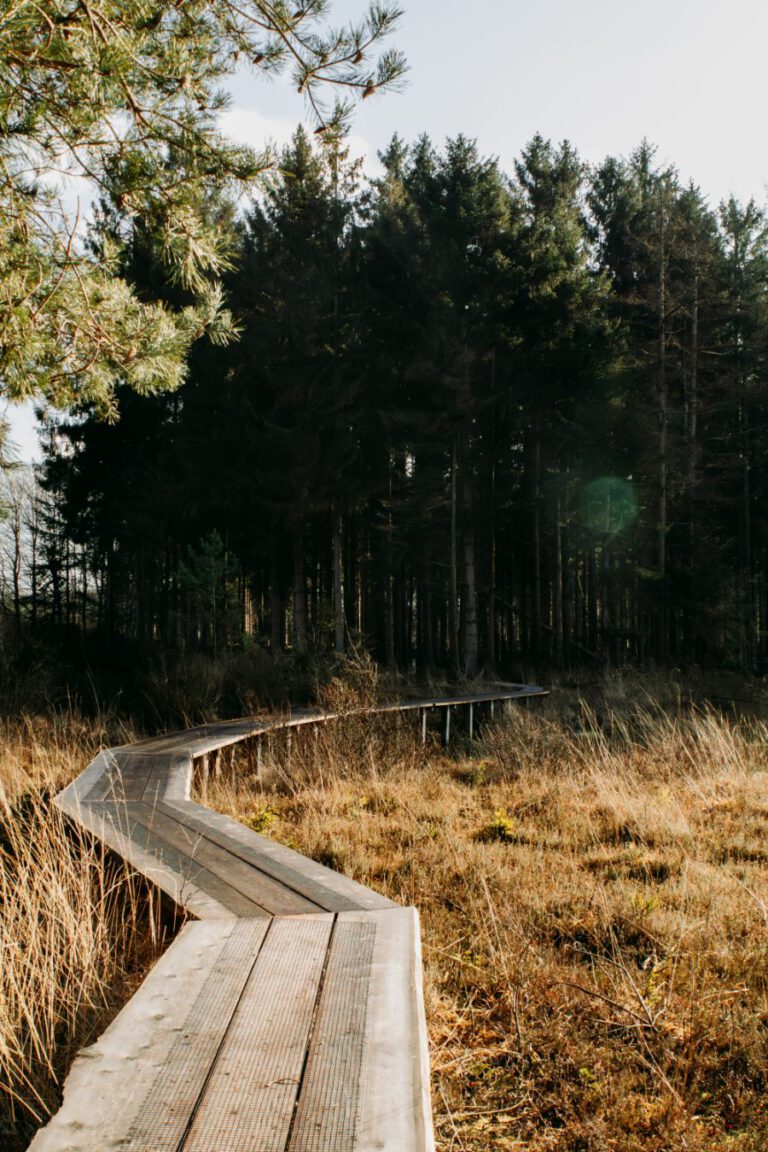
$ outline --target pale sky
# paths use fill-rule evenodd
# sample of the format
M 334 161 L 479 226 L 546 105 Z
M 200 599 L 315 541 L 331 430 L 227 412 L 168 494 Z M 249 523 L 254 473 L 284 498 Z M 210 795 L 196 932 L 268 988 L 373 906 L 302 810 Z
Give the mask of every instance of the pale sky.
M 765 204 L 768 181 L 766 54 L 768 47 L 768 3 L 761 0 L 498 0 L 401 0 L 406 12 L 391 42 L 405 52 L 410 67 L 404 92 L 367 100 L 356 112 L 352 141 L 354 152 L 367 155 L 371 164 L 395 131 L 409 141 L 426 130 L 437 145 L 460 132 L 476 139 L 482 154 L 496 156 L 506 171 L 536 131 L 558 142 L 567 137 L 586 161 L 597 162 L 609 154 L 626 155 L 645 137 L 657 145 L 659 162 L 675 164 L 684 180 L 694 179 L 713 207 L 730 193 Z M 223 119 L 228 132 L 257 145 L 267 137 L 283 143 L 306 114 L 301 99 L 285 80 L 270 80 L 245 72 L 232 81 L 232 106 Z M 21 412 L 12 419 L 14 437 L 25 460 L 36 451 L 32 414 Z M 341 21 L 362 12 L 362 0 L 333 0 L 331 16 Z

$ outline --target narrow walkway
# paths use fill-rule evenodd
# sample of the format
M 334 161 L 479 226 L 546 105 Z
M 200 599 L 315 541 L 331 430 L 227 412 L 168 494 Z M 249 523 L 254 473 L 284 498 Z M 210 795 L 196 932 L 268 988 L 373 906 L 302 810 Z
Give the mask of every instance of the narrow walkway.
M 125 1008 L 96 1044 L 80 1053 L 65 1084 L 63 1106 L 30 1145 L 30 1152 L 419 1152 L 434 1148 L 429 1098 L 429 1065 L 422 993 L 418 914 L 190 799 L 194 765 L 234 743 L 272 731 L 326 723 L 336 716 L 306 709 L 274 723 L 252 720 L 216 723 L 102 752 L 76 781 L 57 796 L 56 803 L 67 816 L 108 845 L 197 920 L 186 925 Z M 373 711 L 421 711 L 424 735 L 429 712 L 440 711 L 448 737 L 452 711 L 466 709 L 471 734 L 476 707 L 546 694 L 534 686 L 516 685 L 498 692 L 387 705 Z

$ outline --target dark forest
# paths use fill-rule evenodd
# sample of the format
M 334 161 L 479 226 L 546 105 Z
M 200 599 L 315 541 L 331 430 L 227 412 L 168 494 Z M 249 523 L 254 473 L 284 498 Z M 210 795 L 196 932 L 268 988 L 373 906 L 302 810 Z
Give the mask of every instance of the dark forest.
M 41 493 L 25 513 L 26 560 L 6 586 L 6 609 L 20 627 L 79 630 L 173 652 L 216 654 L 253 647 L 302 654 L 368 650 L 380 663 L 403 672 L 464 677 L 588 663 L 722 666 L 760 673 L 768 655 L 768 436 L 768 224 L 756 203 L 710 206 L 704 193 L 658 163 L 652 145 L 589 168 L 571 146 L 534 137 L 508 174 L 463 136 L 437 147 L 427 138 L 390 142 L 377 180 L 366 180 L 337 136 L 313 142 L 299 129 L 257 200 L 243 210 L 212 192 L 204 210 L 228 241 L 227 295 L 240 335 L 222 347 L 204 338 L 193 349 L 186 381 L 176 392 L 144 397 L 125 387 L 112 425 L 86 406 L 47 426 Z M 107 195 L 89 241 L 96 253 L 109 235 L 127 241 L 125 274 L 141 294 L 183 305 L 184 290 L 169 280 L 150 228 L 124 218 Z

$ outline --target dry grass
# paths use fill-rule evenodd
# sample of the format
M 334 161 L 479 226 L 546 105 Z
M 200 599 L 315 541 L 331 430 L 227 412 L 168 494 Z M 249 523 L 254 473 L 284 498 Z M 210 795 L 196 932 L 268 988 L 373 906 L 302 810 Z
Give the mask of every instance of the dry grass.
M 584 708 L 567 723 L 547 720 L 535 711 L 514 710 L 467 753 L 448 756 L 435 743 L 423 749 L 403 722 L 347 719 L 319 734 L 294 737 L 289 765 L 279 736 L 272 740 L 270 785 L 250 777 L 245 756 L 234 774 L 211 785 L 208 803 L 421 911 L 439 1148 L 472 1151 L 525 1149 L 531 1152 L 660 1152 L 673 1149 L 758 1151 L 768 1146 L 768 770 L 768 727 L 763 723 L 730 722 L 706 711 L 678 720 L 648 707 L 622 719 L 608 712 L 600 722 Z
M 60 1082 L 77 1047 L 99 1032 L 137 983 L 137 974 L 154 958 L 159 942 L 151 898 L 140 879 L 67 827 L 49 797 L 82 771 L 103 744 L 116 741 L 99 726 L 65 714 L 54 719 L 28 719 L 2 725 L 2 758 L 0 762 L 0 1146 L 5 1152 L 26 1147 L 34 1130 L 58 1104 Z

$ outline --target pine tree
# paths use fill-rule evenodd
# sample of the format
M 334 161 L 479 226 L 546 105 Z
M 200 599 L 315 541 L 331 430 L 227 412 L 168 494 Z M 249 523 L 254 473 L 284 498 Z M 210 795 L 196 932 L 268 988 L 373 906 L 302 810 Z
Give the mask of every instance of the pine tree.
M 580 478 L 580 444 L 602 424 L 604 405 L 603 388 L 610 330 L 606 317 L 607 282 L 593 267 L 582 201 L 584 167 L 568 141 L 558 148 L 536 135 L 515 165 L 524 211 L 517 260 L 520 269 L 519 306 L 520 342 L 514 370 L 514 386 L 523 408 L 522 448 L 526 478 L 527 537 L 530 560 L 524 575 L 524 611 L 530 616 L 532 648 L 539 653 L 549 650 L 559 664 L 565 658 L 570 554 L 568 531 Z M 551 645 L 545 638 L 545 629 L 552 638 Z
M 206 328 L 222 337 L 232 331 L 218 284 L 227 262 L 216 231 L 199 209 L 206 187 L 246 185 L 270 163 L 270 156 L 227 143 L 216 129 L 216 117 L 226 103 L 220 83 L 242 60 L 271 73 L 290 67 L 297 89 L 306 96 L 320 131 L 341 123 L 350 112 L 350 97 L 367 97 L 396 83 L 405 68 L 400 54 L 388 49 L 375 58 L 380 40 L 393 29 L 400 12 L 388 3 L 374 2 L 361 19 L 343 30 L 327 26 L 325 0 L 311 0 L 302 7 L 254 0 L 167 4 L 141 1 L 63 5 L 46 2 L 10 6 L 0 25 L 0 373 L 4 395 L 14 399 L 40 395 L 57 406 L 85 400 L 112 414 L 115 387 L 123 381 L 144 395 L 180 384 L 190 343 Z M 179 311 L 138 295 L 120 272 L 120 249 L 110 244 L 95 261 L 79 246 L 75 225 L 50 190 L 49 173 L 63 170 L 75 173 L 117 196 L 121 212 L 152 227 L 168 267 L 195 300 Z M 346 94 L 331 111 L 322 92 Z

